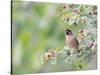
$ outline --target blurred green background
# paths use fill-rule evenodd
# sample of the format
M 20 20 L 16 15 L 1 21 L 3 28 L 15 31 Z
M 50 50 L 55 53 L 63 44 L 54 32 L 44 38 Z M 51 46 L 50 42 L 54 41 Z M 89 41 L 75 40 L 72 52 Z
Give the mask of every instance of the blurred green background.
M 63 8 L 62 8 L 64 4 L 52 3 L 33 2 L 30 1 L 12 1 L 12 70 L 13 74 L 33 73 L 56 72 L 78 70 L 80 69 L 74 68 L 76 67 L 71 64 L 66 64 L 64 60 L 65 58 L 60 57 L 62 56 L 57 56 L 57 64 L 44 63 L 42 58 L 44 53 L 47 52 L 48 49 L 55 48 L 53 49 L 59 48 L 57 47 L 63 48 L 65 44 L 65 40 L 64 25 L 67 24 L 63 22 L 61 16 L 58 16 L 62 11 Z M 76 37 L 79 29 L 83 28 L 83 26 L 86 27 L 85 25 L 84 25 L 78 24 L 80 25 L 74 26 L 72 25 L 67 28 L 70 28 L 72 30 Z M 88 8 L 84 6 L 83 14 L 85 12 L 85 8 Z M 67 13 L 72 14 L 69 12 L 65 13 L 68 15 Z M 89 6 L 87 6 L 91 8 L 93 7 Z M 89 28 L 88 25 L 87 25 L 87 28 Z M 92 68 L 87 68 L 87 69 L 91 69 Z M 71 15 L 72 17 L 74 16 L 72 15 Z M 69 8 L 68 10 L 70 10 Z M 91 67 L 91 63 L 90 66 Z M 84 69 L 86 70 L 86 68 Z
M 61 4 L 46 3 L 42 3 L 19 1 L 13 1 L 12 4 L 12 51 L 13 57 L 12 55 L 13 61 L 12 65 L 13 67 L 13 73 L 28 73 L 43 72 L 60 71 L 65 71 L 61 68 L 62 64 L 58 65 L 60 64 L 53 65 L 47 64 L 41 64 L 41 62 L 40 57 L 35 53 L 38 52 L 43 53 L 47 51 L 48 48 L 52 48 L 63 47 L 65 43 L 64 40 L 65 39 L 64 30 L 63 22 L 61 20 L 59 16 L 57 16 L 59 11 L 59 7 Z

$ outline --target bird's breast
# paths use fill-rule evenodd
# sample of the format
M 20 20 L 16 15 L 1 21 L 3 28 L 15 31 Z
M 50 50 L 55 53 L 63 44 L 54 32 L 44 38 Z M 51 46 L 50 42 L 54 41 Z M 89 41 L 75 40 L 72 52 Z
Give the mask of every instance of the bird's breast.
M 67 37 L 66 38 L 66 44 L 67 44 L 69 48 L 73 48 L 77 49 L 78 47 L 77 43 L 74 37 L 69 36 Z

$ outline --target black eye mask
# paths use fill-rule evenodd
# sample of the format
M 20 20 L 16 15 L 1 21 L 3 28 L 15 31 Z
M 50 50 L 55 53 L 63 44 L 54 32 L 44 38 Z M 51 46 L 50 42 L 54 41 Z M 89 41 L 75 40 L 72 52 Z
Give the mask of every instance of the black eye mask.
M 69 35 L 69 32 L 67 30 L 66 34 Z
M 71 32 L 71 30 L 67 29 L 65 30 L 67 35 L 69 35 Z
M 68 29 L 65 31 L 70 32 L 72 31 Z

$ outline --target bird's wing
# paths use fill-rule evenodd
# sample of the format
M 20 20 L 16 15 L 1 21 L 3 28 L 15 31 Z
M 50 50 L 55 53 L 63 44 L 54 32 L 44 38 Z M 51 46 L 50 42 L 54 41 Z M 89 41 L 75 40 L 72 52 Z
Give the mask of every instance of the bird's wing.
M 79 44 L 76 38 L 74 38 L 77 44 L 78 46 Z

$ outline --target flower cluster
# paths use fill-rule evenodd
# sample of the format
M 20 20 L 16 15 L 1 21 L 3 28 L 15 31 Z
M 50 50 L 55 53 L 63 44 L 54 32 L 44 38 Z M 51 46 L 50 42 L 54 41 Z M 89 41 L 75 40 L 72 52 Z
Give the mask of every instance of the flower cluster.
M 94 23 L 95 25 L 97 13 L 97 7 L 95 6 L 91 6 L 87 5 L 83 6 L 85 5 L 78 5 L 68 4 L 64 4 L 62 11 L 63 12 L 61 12 L 57 15 L 61 16 L 61 19 L 66 23 L 64 24 L 71 25 L 80 25 L 78 24 L 84 25 L 88 25 L 92 23 Z
M 77 30 L 77 34 L 78 34 L 77 38 L 79 42 L 80 46 L 78 51 L 77 49 L 77 53 L 70 57 L 69 52 L 70 49 L 66 48 L 62 49 L 61 54 L 62 52 L 62 56 L 64 54 L 68 55 L 65 57 L 67 57 L 66 61 L 68 62 L 68 60 L 72 60 L 72 62 L 75 62 L 78 57 L 78 60 L 81 60 L 77 63 L 79 63 L 83 61 L 84 63 L 85 59 L 86 59 L 90 57 L 95 53 L 96 53 L 97 39 L 96 35 L 97 36 L 96 32 L 97 34 L 97 8 L 96 6 L 92 6 L 86 5 L 87 6 L 81 5 L 74 5 L 66 4 L 63 6 L 63 10 L 60 15 L 63 20 L 65 24 L 65 28 L 66 27 L 71 25 L 75 27 L 76 26 L 80 26 L 81 28 Z M 68 54 L 65 53 L 67 52 Z

